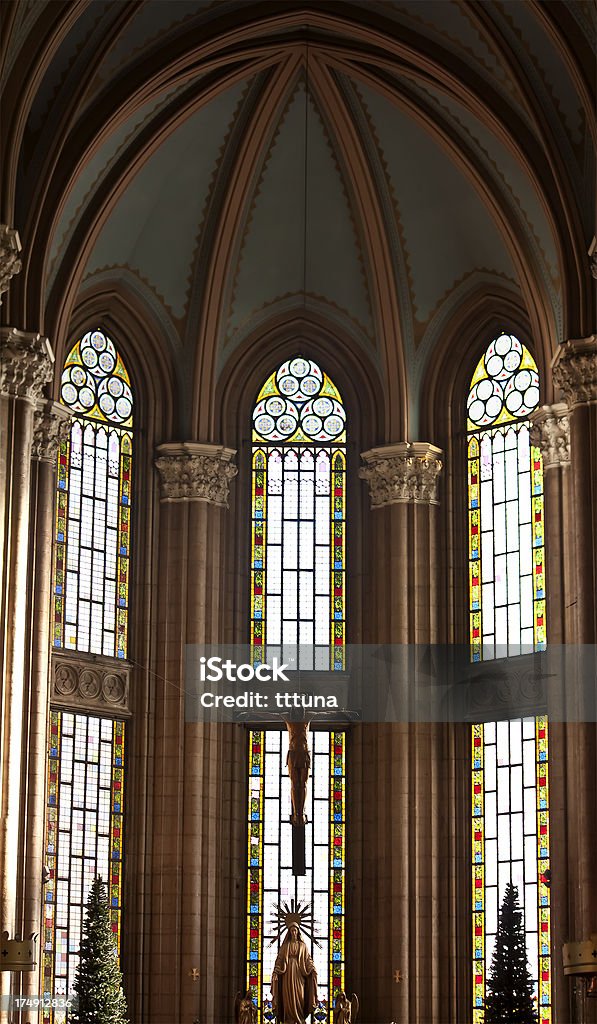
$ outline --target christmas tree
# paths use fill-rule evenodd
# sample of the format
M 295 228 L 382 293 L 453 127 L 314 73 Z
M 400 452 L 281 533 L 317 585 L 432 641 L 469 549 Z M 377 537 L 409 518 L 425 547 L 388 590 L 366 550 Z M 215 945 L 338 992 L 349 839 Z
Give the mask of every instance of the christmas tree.
M 508 882 L 501 908 L 490 974 L 487 983 L 488 994 L 485 1001 L 485 1024 L 537 1024 L 537 1014 L 533 1000 L 533 983 L 528 968 L 522 911 L 518 902 L 518 889 Z
M 127 1008 L 122 988 L 122 979 L 114 937 L 111 927 L 106 891 L 102 880 L 100 876 L 92 883 L 86 907 L 86 913 L 74 986 L 77 997 L 76 1007 L 69 1015 L 69 1024 L 128 1024 Z

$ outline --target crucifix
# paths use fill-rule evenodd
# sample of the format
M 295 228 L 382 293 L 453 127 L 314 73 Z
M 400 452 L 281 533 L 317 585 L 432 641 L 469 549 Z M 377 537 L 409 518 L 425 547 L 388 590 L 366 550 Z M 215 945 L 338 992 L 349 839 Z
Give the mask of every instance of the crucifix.
M 292 871 L 295 876 L 306 874 L 305 844 L 305 825 L 307 820 L 304 811 L 311 760 L 308 743 L 309 721 L 286 722 L 289 738 L 289 748 L 286 762 L 291 782 L 291 798 L 292 812 L 290 818 L 292 830 Z

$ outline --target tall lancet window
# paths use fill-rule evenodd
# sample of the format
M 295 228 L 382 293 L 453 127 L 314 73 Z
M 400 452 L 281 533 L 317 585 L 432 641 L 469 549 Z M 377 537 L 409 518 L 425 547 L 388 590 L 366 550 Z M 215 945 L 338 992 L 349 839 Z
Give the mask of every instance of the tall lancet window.
M 262 386 L 253 413 L 252 484 L 251 639 L 254 661 L 269 660 L 283 647 L 299 646 L 300 670 L 343 671 L 345 637 L 346 415 L 338 389 L 316 363 L 300 356 L 283 363 Z M 270 990 L 278 945 L 273 906 L 297 901 L 311 905 L 318 945 L 310 947 L 318 972 L 319 1003 L 313 1015 L 317 1022 L 331 1021 L 330 1007 L 344 984 L 345 843 L 345 733 L 314 730 L 310 734 L 311 773 L 307 792 L 305 837 L 306 875 L 292 875 L 291 791 L 286 766 L 288 735 L 281 721 L 281 729 L 268 728 L 250 733 L 249 764 L 247 935 L 247 984 L 262 1021 L 274 1021 Z
M 93 668 L 127 656 L 129 589 L 133 395 L 127 370 L 112 340 L 100 329 L 94 329 L 77 341 L 66 358 L 61 381 L 61 399 L 74 413 L 70 435 L 59 450 L 53 588 L 53 650 L 60 657 L 55 670 L 73 696 L 72 710 L 52 707 L 49 725 L 45 854 L 51 877 L 44 890 L 42 985 L 46 997 L 72 995 L 86 901 L 93 878 L 100 874 L 106 884 L 115 943 L 119 949 L 120 935 L 123 850 L 123 801 L 125 762 L 125 721 L 77 711 L 76 686 L 69 690 L 69 660 L 95 655 Z M 63 1012 L 50 1007 L 43 1010 L 43 1024 L 57 1024 L 66 1018 Z M 96 695 L 97 674 L 90 670 L 86 675 L 90 696 Z
M 62 445 L 59 457 L 54 586 L 54 648 L 126 658 L 127 643 L 131 496 L 132 431 L 133 398 L 128 373 L 111 339 L 99 329 L 89 332 L 74 345 L 66 360 L 61 383 L 61 400 L 75 413 L 69 440 Z
M 504 333 L 491 342 L 476 368 L 467 400 L 468 428 L 469 560 L 470 638 L 473 660 L 517 654 L 525 645 L 530 651 L 546 647 L 544 560 L 544 508 L 541 452 L 530 443 L 528 416 L 539 403 L 539 379 L 536 365 L 528 349 L 514 336 Z M 548 726 L 546 716 L 480 724 L 472 727 L 472 874 L 473 988 L 474 1024 L 482 1023 L 500 909 L 508 881 L 517 887 L 523 914 L 528 962 L 534 982 L 539 1024 L 551 1024 L 548 747 Z

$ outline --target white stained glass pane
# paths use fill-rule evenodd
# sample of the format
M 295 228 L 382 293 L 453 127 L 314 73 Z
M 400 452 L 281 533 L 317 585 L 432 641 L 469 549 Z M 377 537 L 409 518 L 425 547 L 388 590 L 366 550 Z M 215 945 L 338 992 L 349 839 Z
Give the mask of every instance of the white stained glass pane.
M 509 752 L 509 723 L 505 721 L 496 722 L 496 735 L 497 757 L 497 762 L 499 766 L 508 766 L 510 761 Z
M 304 453 L 301 462 L 301 474 L 299 482 L 299 514 L 301 521 L 312 520 L 314 515 L 314 493 L 315 485 L 313 472 L 307 472 L 306 466 L 309 457 L 313 462 L 311 454 Z
M 310 572 L 299 572 L 299 610 L 301 619 L 313 620 L 313 603 L 314 599 L 313 586 L 313 574 Z
M 513 448 L 505 452 L 506 495 L 506 500 L 516 500 L 518 492 L 518 454 L 516 449 Z
M 329 545 L 330 541 L 330 501 L 328 496 L 322 497 L 318 496 L 316 499 L 316 506 L 315 539 L 317 544 L 324 545 Z
M 481 481 L 490 480 L 493 474 L 493 447 L 491 434 L 486 433 L 481 436 L 480 445 L 480 471 Z
M 519 528 L 518 505 L 517 501 L 508 501 L 506 504 L 506 523 L 507 549 L 509 552 L 518 551 L 519 547 Z
M 493 791 L 492 793 L 486 795 L 485 804 L 485 833 L 486 839 L 497 838 L 497 818 L 496 795 Z
M 485 882 L 486 886 L 490 886 L 497 885 L 497 839 L 486 840 L 485 847 Z
M 496 741 L 496 722 L 489 722 L 484 725 L 484 739 L 485 743 L 490 744 L 494 744 Z
M 493 633 L 494 615 L 494 588 L 493 583 L 489 583 L 482 586 L 483 631 L 485 637 L 486 636 Z
M 297 601 L 298 595 L 297 591 L 298 587 L 298 573 L 295 571 L 283 571 L 283 591 L 282 598 L 284 619 L 297 619 L 298 605 Z
M 532 572 L 532 544 L 531 529 L 530 525 L 520 526 L 520 572 L 521 576 L 530 576 Z
M 481 575 L 482 583 L 492 583 L 494 578 L 494 537 L 492 532 L 488 532 L 481 535 Z M 485 613 L 485 606 L 483 602 L 483 613 Z
M 281 598 L 277 596 L 266 598 L 266 643 L 269 645 L 277 645 L 281 644 Z
M 524 820 L 525 834 L 534 834 L 535 832 L 536 798 L 535 788 L 531 789 L 525 789 L 524 794 Z
M 535 718 L 527 718 L 522 719 L 523 739 L 530 739 L 535 740 Z
M 294 522 L 284 522 L 284 532 L 282 548 L 283 566 L 286 569 L 297 569 L 298 565 L 298 523 Z
M 519 489 L 518 493 L 519 509 L 519 521 L 521 525 L 531 523 L 531 482 L 529 473 L 519 475 Z
M 268 545 L 266 559 L 267 572 L 266 579 L 266 593 L 269 595 L 274 594 L 278 595 L 282 593 L 282 573 L 281 548 L 278 546 L 273 547 Z
M 496 608 L 495 619 L 495 641 L 497 645 L 505 645 L 507 642 L 507 611 L 506 607 Z
M 534 787 L 536 783 L 536 757 L 535 744 L 534 740 L 524 740 L 523 746 L 524 786 L 530 788 Z
M 315 602 L 315 643 L 328 645 L 330 642 L 330 624 L 329 599 L 326 597 L 316 597 Z
M 299 525 L 300 529 L 299 534 L 299 560 L 300 568 L 304 570 L 310 570 L 313 568 L 314 552 L 314 544 L 313 523 L 301 521 Z
M 285 473 L 284 477 L 283 492 L 283 510 L 285 525 L 289 521 L 296 521 L 298 518 L 298 476 L 293 473 Z
M 296 645 L 298 642 L 298 632 L 296 620 L 290 621 L 284 620 L 282 626 L 282 641 L 283 645 Z
M 500 555 L 506 551 L 506 506 L 503 504 L 494 506 L 494 546 L 496 555 Z
M 510 800 L 509 784 L 510 776 L 510 771 L 508 767 L 498 767 L 498 785 L 497 789 L 498 795 L 498 813 L 504 813 L 509 810 Z
M 498 918 L 497 887 L 487 888 L 486 895 L 486 927 L 487 931 L 491 936 L 497 932 Z M 491 961 L 491 957 L 489 957 L 489 962 Z
M 524 851 L 523 828 L 523 818 L 522 813 L 514 813 L 510 815 L 511 838 L 511 856 L 513 860 L 522 860 Z
M 531 453 L 529 428 L 526 422 L 522 422 L 519 427 L 517 440 L 518 444 L 518 453 L 519 467 L 521 472 L 530 470 L 530 451 Z
M 484 770 L 485 791 L 486 793 L 495 791 L 497 782 L 496 771 L 496 747 L 492 744 L 485 747 Z
M 316 555 L 314 581 L 315 595 L 329 595 L 330 579 L 330 559 L 329 548 L 316 548 Z M 326 598 L 326 604 L 327 610 L 326 617 L 329 617 L 329 598 Z
M 491 479 L 480 484 L 480 501 L 481 531 L 483 532 L 493 530 L 493 489 Z
M 266 518 L 267 525 L 266 534 L 267 544 L 280 544 L 282 539 L 282 500 L 281 496 L 270 496 L 267 501 Z
M 314 638 L 314 625 L 312 621 L 301 621 L 299 624 L 299 636 L 298 643 L 304 647 L 312 647 L 315 641 Z M 301 652 L 301 667 L 307 669 L 307 666 L 303 664 L 305 657 L 305 653 Z M 312 664 L 312 658 L 309 663 L 310 668 Z M 308 658 L 311 658 L 310 654 L 306 654 Z
M 524 860 L 525 878 L 528 883 L 537 883 L 537 843 L 535 834 L 526 834 L 524 837 Z M 525 827 L 528 827 L 528 822 L 525 822 Z
M 504 502 L 505 498 L 504 463 L 504 453 L 498 449 L 502 440 L 501 434 L 498 433 L 494 438 L 493 447 L 494 451 L 493 458 L 493 477 L 494 499 L 494 507 Z
M 511 604 L 508 609 L 508 638 L 510 644 L 518 645 L 520 642 L 520 606 L 517 604 Z

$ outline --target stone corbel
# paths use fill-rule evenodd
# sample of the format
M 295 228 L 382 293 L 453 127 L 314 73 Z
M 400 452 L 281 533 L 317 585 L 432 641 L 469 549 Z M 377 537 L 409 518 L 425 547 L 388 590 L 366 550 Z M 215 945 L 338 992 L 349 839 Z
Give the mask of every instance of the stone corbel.
M 597 402 L 597 335 L 592 335 L 586 338 L 568 341 L 559 346 L 552 362 L 553 381 L 555 386 L 561 390 L 570 409 L 577 405 L 586 404 Z
M 21 331 L 13 327 L 0 328 L 0 395 L 39 401 L 43 396 L 44 387 L 51 381 L 55 358 L 49 340 L 39 334 Z
M 361 457 L 366 464 L 359 472 L 360 477 L 369 483 L 372 509 L 396 503 L 408 503 L 434 505 L 438 504 L 438 487 L 439 477 L 442 467 L 442 451 L 435 446 L 426 442 L 402 442 L 366 451 Z
M 161 497 L 162 502 L 200 501 L 227 508 L 230 482 L 238 472 L 237 468 L 232 461 L 236 452 L 222 446 L 187 442 L 163 444 L 157 447 L 158 458 L 154 461 L 160 477 Z
M 106 659 L 100 656 L 75 654 L 71 655 L 52 655 L 52 663 L 50 699 L 52 704 L 74 711 L 112 717 L 126 717 L 131 715 L 130 702 L 130 683 L 131 665 L 126 662 Z
M 530 435 L 531 443 L 540 449 L 542 455 L 544 471 L 553 467 L 570 465 L 570 427 L 568 406 L 564 403 L 558 403 L 550 406 L 542 406 L 530 415 L 531 424 Z
M 37 403 L 34 414 L 34 425 L 31 457 L 36 460 L 50 462 L 55 468 L 57 460 L 58 449 L 62 441 L 68 438 L 72 419 L 72 412 L 65 406 L 60 403 L 42 400 Z
M 12 277 L 20 272 L 22 265 L 20 254 L 22 248 L 18 231 L 4 224 L 0 224 L 0 305 L 2 304 L 1 297 L 8 290 Z

